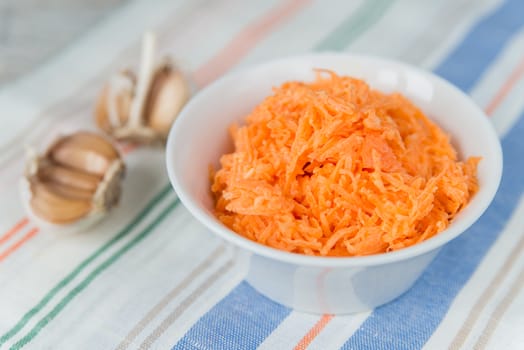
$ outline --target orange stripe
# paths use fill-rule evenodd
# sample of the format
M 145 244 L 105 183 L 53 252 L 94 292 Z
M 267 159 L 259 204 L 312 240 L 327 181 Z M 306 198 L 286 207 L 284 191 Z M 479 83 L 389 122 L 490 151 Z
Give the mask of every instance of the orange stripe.
M 508 80 L 504 84 L 488 105 L 485 110 L 488 115 L 492 115 L 495 110 L 500 104 L 511 90 L 514 86 L 520 79 L 524 73 L 524 58 L 511 74 Z
M 280 6 L 273 9 L 257 21 L 251 24 L 234 37 L 227 45 L 198 70 L 194 73 L 194 80 L 198 86 L 204 86 L 223 74 L 244 57 L 259 41 L 287 18 L 291 16 L 311 1 L 309 0 L 288 0 Z
M 137 144 L 129 143 L 125 143 L 127 144 L 122 144 L 120 148 L 123 155 L 126 155 L 134 151 L 138 146 Z
M 18 222 L 10 229 L 0 237 L 0 244 L 1 244 L 7 241 L 28 223 L 29 221 L 27 217 L 26 217 L 24 218 L 23 218 Z
M 16 242 L 8 248 L 4 252 L 0 253 L 0 262 L 6 258 L 20 247 L 27 241 L 37 234 L 39 232 L 39 228 L 35 227 L 26 233 L 20 240 Z
M 294 350 L 305 350 L 316 337 L 325 327 L 330 321 L 334 316 L 327 314 L 322 316 L 319 320 L 304 336 L 294 348 Z

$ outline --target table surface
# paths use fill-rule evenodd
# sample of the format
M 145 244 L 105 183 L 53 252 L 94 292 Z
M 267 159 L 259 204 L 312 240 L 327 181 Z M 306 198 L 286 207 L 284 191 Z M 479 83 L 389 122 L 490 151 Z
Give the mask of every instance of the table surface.
M 397 1 L 293 0 L 244 1 L 240 0 L 135 0 L 118 7 L 117 0 L 89 2 L 110 12 L 103 17 L 91 16 L 87 6 L 72 10 L 82 12 L 83 29 L 42 56 L 42 48 L 26 46 L 13 56 L 5 46 L 6 13 L 0 15 L 1 66 L 18 67 L 31 63 L 21 76 L 17 67 L 1 74 L 8 83 L 0 86 L 0 111 L 3 123 L 0 136 L 0 348 L 71 349 L 165 349 L 422 349 L 524 349 L 524 235 L 523 172 L 524 136 L 524 2 L 520 0 Z M 58 134 L 79 129 L 95 129 L 91 113 L 99 91 L 112 72 L 137 64 L 141 35 L 150 28 L 157 33 L 161 51 L 172 55 L 200 89 L 231 69 L 295 53 L 328 50 L 372 54 L 401 60 L 433 71 L 467 92 L 489 117 L 501 139 L 504 152 L 504 177 L 494 202 L 474 226 L 443 249 L 410 291 L 387 305 L 365 313 L 343 316 L 302 314 L 277 304 L 260 295 L 245 280 L 247 259 L 229 245 L 217 239 L 191 217 L 171 189 L 164 170 L 164 151 L 150 148 L 128 149 L 125 156 L 127 171 L 122 202 L 104 221 L 86 232 L 59 232 L 39 225 L 27 217 L 18 192 L 18 182 L 23 172 L 25 145 L 42 146 Z M 19 33 L 39 39 L 41 25 L 31 19 L 15 25 Z M 22 2 L 38 17 L 38 0 Z M 66 1 L 55 0 L 56 6 L 65 6 Z
M 55 55 L 79 38 L 93 26 L 111 14 L 126 2 L 123 0 L 0 0 L 0 86 L 19 77 L 30 73 L 40 65 L 49 60 Z

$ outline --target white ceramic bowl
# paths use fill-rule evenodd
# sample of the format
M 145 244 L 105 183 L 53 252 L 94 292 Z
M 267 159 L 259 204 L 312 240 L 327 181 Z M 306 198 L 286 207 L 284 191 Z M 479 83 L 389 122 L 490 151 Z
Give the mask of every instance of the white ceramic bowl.
M 194 216 L 214 233 L 229 242 L 252 253 L 247 280 L 255 289 L 275 301 L 304 312 L 341 314 L 368 310 L 392 300 L 408 290 L 439 251 L 442 246 L 462 233 L 478 219 L 492 201 L 500 182 L 502 167 L 502 154 L 499 140 L 488 118 L 463 92 L 444 80 L 428 72 L 397 62 L 378 58 L 336 53 L 320 53 L 286 58 L 259 65 L 249 69 L 232 73 L 218 80 L 198 93 L 185 107 L 172 128 L 167 144 L 167 167 L 170 179 L 181 201 Z M 362 78 L 373 87 L 387 93 L 397 91 L 408 97 L 444 129 L 452 135 L 452 141 L 462 157 L 482 156 L 478 171 L 480 190 L 445 231 L 426 241 L 403 250 L 370 256 L 341 258 L 313 257 L 280 251 L 251 241 L 230 230 L 214 217 L 208 170 L 210 164 L 219 169 L 219 157 L 232 149 L 228 128 L 234 122 L 243 123 L 245 116 L 272 91 L 273 87 L 290 80 L 314 80 L 313 68 L 328 68 L 340 74 Z

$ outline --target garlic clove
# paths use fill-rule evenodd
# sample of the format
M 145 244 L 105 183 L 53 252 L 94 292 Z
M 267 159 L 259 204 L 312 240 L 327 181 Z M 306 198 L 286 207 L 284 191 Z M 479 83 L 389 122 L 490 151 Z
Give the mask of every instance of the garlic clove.
M 121 183 L 125 170 L 125 165 L 114 145 L 103 137 L 92 132 L 79 132 L 60 138 L 52 144 L 42 156 L 32 152 L 27 165 L 25 178 L 21 182 L 21 193 L 26 207 L 30 216 L 43 226 L 52 225 L 54 230 L 61 231 L 71 229 L 77 230 L 85 228 L 99 220 L 111 209 L 118 204 L 121 194 Z
M 145 109 L 145 114 L 147 118 L 147 125 L 158 133 L 162 138 L 166 139 L 170 128 L 182 108 L 189 98 L 189 86 L 179 70 L 166 63 L 158 69 L 155 75 Z
M 55 192 L 56 189 L 43 182 L 35 181 L 31 181 L 30 186 L 32 195 L 30 205 L 37 216 L 45 218 L 48 221 L 52 223 L 59 224 L 69 223 L 77 220 L 85 216 L 91 211 L 92 205 L 90 200 L 69 198 Z
M 103 176 L 106 172 L 113 161 L 119 157 L 118 153 L 111 143 L 101 136 L 92 133 L 80 132 L 67 137 L 63 138 L 50 149 L 49 154 L 50 158 L 58 164 L 99 176 Z
M 136 77 L 124 79 L 122 74 L 115 76 L 104 88 L 99 99 L 95 113 L 95 118 L 98 126 L 107 133 L 119 140 L 148 144 L 164 144 L 171 126 L 180 111 L 190 96 L 190 88 L 183 74 L 168 59 L 157 63 L 156 56 L 156 37 L 151 33 L 145 33 L 143 41 L 140 65 Z
M 48 182 L 42 181 L 41 183 L 45 184 L 48 188 L 56 194 L 62 197 L 69 199 L 76 199 L 90 202 L 94 194 L 93 192 L 87 190 L 81 189 L 71 186 L 61 184 L 54 182 Z
M 72 187 L 88 192 L 92 195 L 96 190 L 101 179 L 99 176 L 94 175 L 59 165 L 52 164 L 48 164 L 39 168 L 39 173 L 38 175 L 43 181 L 54 182 L 60 185 Z

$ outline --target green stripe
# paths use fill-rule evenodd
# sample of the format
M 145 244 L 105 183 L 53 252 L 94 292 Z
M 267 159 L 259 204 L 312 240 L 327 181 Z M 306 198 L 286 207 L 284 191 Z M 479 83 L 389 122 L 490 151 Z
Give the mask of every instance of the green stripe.
M 395 0 L 364 0 L 363 2 L 352 15 L 345 20 L 332 32 L 318 44 L 315 46 L 315 50 L 343 50 L 351 43 L 366 31 L 379 20 L 383 16 L 394 1 Z
M 46 306 L 53 297 L 87 267 L 90 263 L 131 232 L 131 230 L 145 218 L 151 211 L 167 194 L 171 192 L 171 186 L 168 184 L 157 194 L 135 218 L 115 236 L 90 256 L 79 264 L 74 270 L 56 285 L 42 298 L 38 304 L 31 309 L 20 319 L 18 323 L 0 338 L 0 346 L 20 331 L 34 315 L 38 313 L 42 308 Z
M 165 218 L 170 212 L 176 208 L 179 203 L 178 197 L 176 198 L 144 229 L 135 237 L 103 262 L 96 268 L 81 282 L 66 295 L 55 307 L 36 324 L 32 330 L 10 348 L 12 350 L 20 349 L 22 347 L 32 340 L 44 327 L 58 315 L 61 310 L 65 307 L 99 275 L 116 261 L 123 255 L 149 235 Z

